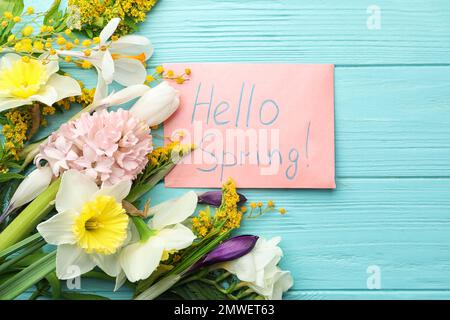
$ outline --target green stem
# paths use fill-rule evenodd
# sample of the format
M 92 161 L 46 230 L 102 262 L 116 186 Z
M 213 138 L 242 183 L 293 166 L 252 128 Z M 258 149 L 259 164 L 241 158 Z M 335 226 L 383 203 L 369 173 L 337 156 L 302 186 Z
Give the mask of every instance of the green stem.
M 28 267 L 24 269 L 10 278 L 0 285 L 0 300 L 10 300 L 15 298 L 25 291 L 33 285 L 41 280 L 50 273 L 54 271 L 56 266 L 56 251 L 53 251 L 40 259 L 36 261 Z
M 144 243 L 151 237 L 155 235 L 156 235 L 157 231 L 155 230 L 150 229 L 143 219 L 140 217 L 135 216 L 131 217 L 134 224 L 140 236 L 140 241 Z
M 0 235 L 0 251 L 4 250 L 25 238 L 42 220 L 52 209 L 54 206 L 53 202 L 54 202 L 60 183 L 60 178 L 52 183 L 49 187 L 27 206 L 7 227 Z
M 163 168 L 157 172 L 146 182 L 142 184 L 135 184 L 130 191 L 126 199 L 128 202 L 132 203 L 139 199 L 142 196 L 149 191 L 160 181 L 166 176 L 168 172 L 170 172 L 175 165 L 176 164 L 172 163 L 166 167 Z

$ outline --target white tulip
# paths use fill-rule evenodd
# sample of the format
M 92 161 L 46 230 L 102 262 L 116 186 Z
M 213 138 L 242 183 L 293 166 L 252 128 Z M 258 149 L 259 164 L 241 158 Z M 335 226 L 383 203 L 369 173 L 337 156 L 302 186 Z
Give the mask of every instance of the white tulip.
M 118 258 L 120 250 L 129 240 L 129 218 L 122 206 L 122 201 L 129 193 L 132 181 L 126 180 L 109 187 L 98 188 L 95 182 L 79 172 L 74 170 L 68 170 L 63 174 L 60 187 L 56 196 L 55 206 L 58 213 L 46 221 L 37 226 L 37 230 L 48 243 L 57 246 L 56 265 L 56 273 L 59 279 L 71 279 L 91 270 L 96 266 L 100 267 L 107 274 L 114 277 L 118 276 L 121 270 Z
M 171 116 L 177 109 L 180 103 L 179 92 L 164 81 L 144 94 L 134 105 L 130 110 L 131 113 L 151 126 L 159 124 L 163 122 Z
M 249 287 L 259 294 L 270 300 L 281 300 L 283 292 L 286 292 L 293 284 L 293 279 L 289 271 L 283 271 L 277 266 L 283 254 L 282 250 L 278 245 L 281 240 L 280 236 L 267 240 L 259 238 L 254 248 L 246 255 L 235 260 L 220 264 L 217 267 L 225 269 L 234 274 L 242 281 L 246 282 Z
M 34 102 L 41 102 L 47 105 L 52 105 L 56 102 L 65 98 L 81 94 L 81 88 L 77 81 L 70 77 L 57 74 L 59 67 L 57 60 L 50 60 L 45 64 L 43 59 L 31 59 L 28 61 L 24 61 L 21 56 L 13 53 L 8 53 L 3 56 L 0 61 L 0 112 L 16 107 L 31 104 Z
M 48 166 L 38 168 L 31 172 L 20 184 L 11 198 L 10 203 L 8 210 L 10 212 L 15 209 L 20 207 L 29 202 L 33 200 L 43 192 L 50 184 L 53 176 L 51 168 Z
M 129 281 L 134 282 L 148 278 L 158 266 L 164 255 L 174 250 L 181 250 L 190 246 L 196 237 L 190 229 L 181 224 L 185 220 L 194 213 L 197 206 L 197 196 L 195 192 L 191 191 L 178 198 L 164 202 L 152 208 L 148 213 L 154 216 L 148 225 L 151 230 L 155 231 L 155 234 L 145 241 L 139 240 L 123 248 L 120 254 L 120 264 L 125 274 Z
M 97 102 L 106 97 L 108 89 L 108 85 L 115 81 L 124 86 L 129 86 L 144 83 L 147 73 L 144 64 L 153 54 L 153 48 L 151 42 L 146 37 L 134 35 L 128 35 L 121 37 L 115 41 L 108 41 L 117 28 L 121 20 L 120 18 L 112 18 L 99 35 L 100 41 L 98 48 L 95 48 L 87 58 L 82 51 L 66 50 L 57 50 L 58 55 L 77 57 L 91 62 L 98 72 L 98 79 L 94 102 Z
M 97 105 L 96 110 L 103 108 L 107 108 L 107 107 L 120 105 L 128 102 L 138 97 L 140 97 L 148 91 L 151 90 L 149 86 L 142 84 L 137 84 L 125 88 L 111 94 L 105 98 L 101 100 L 96 103 Z

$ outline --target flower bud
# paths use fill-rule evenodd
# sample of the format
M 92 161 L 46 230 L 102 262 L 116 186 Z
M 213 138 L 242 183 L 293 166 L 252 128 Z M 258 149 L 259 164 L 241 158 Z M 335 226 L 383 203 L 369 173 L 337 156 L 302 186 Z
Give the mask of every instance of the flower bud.
M 49 166 L 47 166 L 40 168 L 36 169 L 27 176 L 21 183 L 12 197 L 10 203 L 10 211 L 22 206 L 27 203 L 32 201 L 50 185 L 52 177 L 52 172 Z
M 130 110 L 131 113 L 138 118 L 146 122 L 149 126 L 153 126 L 162 123 L 176 111 L 180 103 L 178 91 L 173 88 L 166 82 L 162 82 L 157 86 L 145 93 Z

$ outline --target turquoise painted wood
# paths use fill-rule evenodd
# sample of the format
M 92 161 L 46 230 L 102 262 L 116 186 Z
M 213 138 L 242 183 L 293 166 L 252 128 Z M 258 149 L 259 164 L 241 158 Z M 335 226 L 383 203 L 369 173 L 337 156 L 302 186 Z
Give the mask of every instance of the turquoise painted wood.
M 152 66 L 166 62 L 192 62 L 196 61 L 321 63 L 336 63 L 335 89 L 337 190 L 244 190 L 251 200 L 272 200 L 289 211 L 286 216 L 268 215 L 254 221 L 246 221 L 241 233 L 253 233 L 268 237 L 282 235 L 285 254 L 283 267 L 292 271 L 296 285 L 285 297 L 291 299 L 450 299 L 450 7 L 447 0 L 396 0 L 318 0 L 312 1 L 290 0 L 277 1 L 263 0 L 193 0 L 189 1 L 161 0 L 139 33 L 150 38 L 155 45 L 155 55 L 150 62 Z M 113 295 L 110 283 L 87 281 L 82 283 L 82 292 L 94 292 L 118 299 L 131 296 L 125 289 Z M 369 5 L 377 5 L 381 11 L 381 30 L 371 30 L 366 27 Z M 149 195 L 153 203 L 179 195 L 184 190 L 166 189 L 159 184 Z M 367 267 L 377 265 L 381 272 L 381 290 L 367 289 Z M 74 69 L 68 71 L 80 76 L 90 85 L 95 85 L 95 75 Z M 27 1 L 40 8 L 51 1 Z M 50 128 L 60 122 L 60 118 L 50 122 Z

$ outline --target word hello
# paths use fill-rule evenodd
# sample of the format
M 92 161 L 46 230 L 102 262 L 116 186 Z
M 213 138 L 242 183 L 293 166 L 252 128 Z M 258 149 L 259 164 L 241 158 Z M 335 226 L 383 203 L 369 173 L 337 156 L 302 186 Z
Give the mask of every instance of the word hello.
M 218 126 L 226 126 L 233 125 L 236 127 L 240 127 L 244 122 L 246 127 L 250 127 L 250 121 L 252 118 L 252 112 L 256 111 L 257 115 L 256 119 L 262 126 L 269 126 L 274 125 L 280 114 L 280 108 L 274 99 L 266 99 L 258 106 L 256 106 L 254 110 L 253 102 L 255 90 L 255 85 L 252 85 L 250 92 L 248 95 L 248 101 L 244 102 L 245 90 L 246 85 L 244 81 L 241 88 L 237 105 L 233 110 L 230 102 L 225 100 L 214 102 L 215 92 L 215 87 L 213 84 L 209 93 L 209 100 L 205 102 L 200 102 L 199 97 L 203 83 L 198 84 L 197 91 L 192 113 L 191 122 L 192 123 L 196 120 L 196 116 L 200 113 L 200 106 L 207 107 L 206 124 L 209 124 L 211 119 Z

